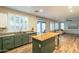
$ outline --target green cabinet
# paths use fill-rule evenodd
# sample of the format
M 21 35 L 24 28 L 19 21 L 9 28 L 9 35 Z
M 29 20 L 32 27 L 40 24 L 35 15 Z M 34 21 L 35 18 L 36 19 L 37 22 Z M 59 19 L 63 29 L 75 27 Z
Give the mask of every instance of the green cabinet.
M 0 38 L 0 53 L 2 50 L 2 38 Z
M 1 49 L 1 37 L 0 39 L 0 51 Z
M 29 43 L 29 35 L 24 33 L 25 34 L 17 33 L 19 34 L 11 35 L 4 35 L 0 37 L 0 52 L 5 52 L 13 48 L 18 47 L 24 44 Z
M 55 47 L 55 38 L 51 38 L 47 40 L 42 42 L 41 44 L 42 46 L 41 52 L 45 52 L 44 53 L 46 52 L 50 53 L 54 51 Z
M 15 47 L 17 47 L 27 43 L 29 43 L 29 35 L 27 34 L 17 34 L 19 35 L 15 35 Z
M 17 47 L 21 45 L 22 45 L 22 41 L 20 37 L 22 36 L 20 35 L 15 35 L 15 40 L 14 41 L 15 47 Z
M 6 51 L 10 49 L 14 48 L 14 36 L 9 36 L 7 37 L 3 37 L 2 42 L 3 40 L 2 44 L 3 42 L 3 50 Z
M 22 44 L 30 43 L 29 42 L 29 35 L 27 34 L 25 34 L 21 36 Z
M 41 48 L 39 46 L 41 45 L 41 41 L 35 40 L 37 39 L 31 38 L 33 39 L 32 42 L 32 48 L 33 46 L 32 51 L 34 53 L 40 53 L 41 52 Z
M 31 38 L 33 39 L 32 44 L 33 42 L 33 48 L 32 49 L 33 53 L 50 53 L 54 51 L 55 47 L 55 38 L 51 38 L 44 41 L 40 41 L 35 39 L 36 38 Z
M 18 34 L 16 34 L 15 37 L 15 47 L 17 47 L 23 45 L 22 43 L 21 36 L 22 38 L 22 34 L 20 33 Z

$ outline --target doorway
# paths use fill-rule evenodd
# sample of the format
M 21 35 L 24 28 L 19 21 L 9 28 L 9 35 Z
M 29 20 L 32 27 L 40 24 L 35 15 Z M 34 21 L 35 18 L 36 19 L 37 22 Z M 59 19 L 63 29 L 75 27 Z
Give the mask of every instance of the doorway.
M 37 34 L 41 34 L 45 32 L 46 30 L 46 22 L 38 21 L 37 24 Z

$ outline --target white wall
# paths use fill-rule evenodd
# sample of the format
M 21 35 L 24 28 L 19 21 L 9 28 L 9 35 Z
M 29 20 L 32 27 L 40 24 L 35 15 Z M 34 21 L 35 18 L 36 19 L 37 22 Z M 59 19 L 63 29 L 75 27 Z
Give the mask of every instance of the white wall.
M 70 22 L 65 22 L 65 32 L 68 33 L 79 34 L 79 21 L 68 21 Z M 69 26 L 74 25 L 72 24 L 78 25 L 78 29 L 68 29 Z

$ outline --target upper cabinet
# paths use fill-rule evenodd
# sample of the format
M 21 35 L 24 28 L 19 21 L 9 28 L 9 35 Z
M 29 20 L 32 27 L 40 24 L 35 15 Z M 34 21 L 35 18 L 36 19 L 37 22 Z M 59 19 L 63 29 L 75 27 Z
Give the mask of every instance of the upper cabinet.
M 7 14 L 3 13 L 0 13 L 0 28 L 6 28 L 7 26 Z

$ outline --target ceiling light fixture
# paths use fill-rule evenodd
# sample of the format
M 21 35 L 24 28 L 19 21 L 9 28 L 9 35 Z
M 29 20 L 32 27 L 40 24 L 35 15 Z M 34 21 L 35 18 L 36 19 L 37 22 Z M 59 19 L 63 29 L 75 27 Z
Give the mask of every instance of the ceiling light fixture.
M 73 11 L 74 10 L 70 10 L 71 14 Z
M 40 9 L 39 12 L 43 12 L 43 9 Z

